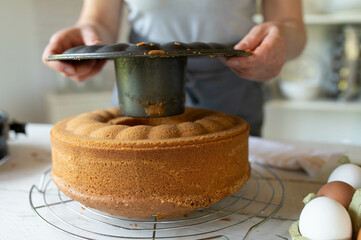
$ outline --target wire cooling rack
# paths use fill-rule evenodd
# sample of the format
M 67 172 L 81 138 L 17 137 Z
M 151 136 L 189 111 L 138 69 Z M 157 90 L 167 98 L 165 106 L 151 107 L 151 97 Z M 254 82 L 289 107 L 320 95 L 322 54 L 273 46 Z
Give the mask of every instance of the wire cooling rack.
M 86 207 L 80 203 L 71 199 L 61 192 L 52 181 L 50 175 L 50 169 L 41 176 L 40 184 L 32 186 L 29 193 L 29 200 L 32 209 L 45 223 L 58 230 L 79 239 L 93 240 L 98 239 L 213 239 L 229 239 L 233 237 L 240 239 L 248 239 L 254 229 L 262 225 L 276 214 L 282 206 L 285 196 L 285 192 L 283 184 L 279 177 L 268 168 L 258 164 L 252 164 L 252 175 L 248 182 L 235 194 L 212 205 L 208 208 L 203 208 L 181 217 L 159 220 L 154 217 L 147 219 L 137 219 L 114 216 Z
M 9 156 L 7 155 L 1 158 L 0 159 L 0 165 L 4 164 L 9 158 Z

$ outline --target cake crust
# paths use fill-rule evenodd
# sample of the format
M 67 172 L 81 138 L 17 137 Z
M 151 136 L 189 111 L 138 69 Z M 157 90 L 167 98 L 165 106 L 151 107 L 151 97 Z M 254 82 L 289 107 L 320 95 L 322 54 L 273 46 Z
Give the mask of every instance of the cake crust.
M 248 160 L 248 138 L 249 126 L 243 119 L 208 110 L 187 108 L 184 114 L 171 117 L 147 119 L 132 118 L 119 116 L 119 109 L 111 109 L 107 111 L 98 111 L 63 120 L 55 125 L 51 132 L 53 166 L 51 175 L 55 183 L 65 194 L 87 206 L 112 214 L 128 217 L 145 218 L 155 215 L 159 218 L 163 218 L 179 216 L 203 207 L 206 207 L 232 194 L 244 185 L 250 175 L 250 166 Z

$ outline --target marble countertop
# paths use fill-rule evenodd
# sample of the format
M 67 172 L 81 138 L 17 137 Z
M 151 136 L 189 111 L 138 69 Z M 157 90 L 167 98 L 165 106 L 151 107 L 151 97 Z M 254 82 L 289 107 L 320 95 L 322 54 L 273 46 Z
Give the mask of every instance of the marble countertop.
M 48 239 L 59 239 L 66 240 L 75 239 L 74 237 L 67 235 L 49 226 L 34 213 L 29 204 L 29 191 L 34 184 L 38 186 L 41 175 L 46 171 L 51 168 L 51 149 L 49 133 L 52 125 L 38 124 L 27 124 L 27 136 L 20 135 L 16 137 L 12 136 L 8 142 L 10 153 L 9 158 L 4 164 L 0 165 L 0 240 L 37 239 L 37 240 Z M 248 239 L 290 239 L 288 232 L 288 228 L 298 217 L 303 206 L 302 201 L 303 197 L 309 193 L 317 191 L 323 183 L 308 177 L 303 172 L 272 169 L 282 179 L 286 193 L 285 201 L 280 211 L 270 220 L 252 232 Z M 344 148 L 352 161 L 361 163 L 361 148 L 354 146 L 337 146 Z M 229 239 L 238 239 L 245 234 L 244 229 L 235 227 L 226 234 Z M 302 143 L 296 143 L 300 145 L 325 149 L 336 147 L 326 144 Z

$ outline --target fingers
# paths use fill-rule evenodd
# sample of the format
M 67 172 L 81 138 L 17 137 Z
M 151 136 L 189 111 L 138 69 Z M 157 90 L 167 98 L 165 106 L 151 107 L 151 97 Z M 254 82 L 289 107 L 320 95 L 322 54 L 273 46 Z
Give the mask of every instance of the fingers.
M 67 76 L 69 77 L 73 80 L 77 82 L 81 82 L 94 76 L 98 73 L 99 73 L 102 68 L 106 62 L 106 60 L 88 60 L 90 61 L 85 61 L 79 62 L 79 64 L 77 66 L 77 71 L 76 69 L 77 74 L 72 76 Z
M 45 49 L 42 56 L 42 60 L 44 64 L 57 71 L 68 75 L 73 75 L 75 74 L 75 70 L 71 63 L 63 61 L 46 61 L 46 58 L 50 55 L 59 54 L 63 52 L 64 46 L 62 45 L 56 44 L 56 42 L 54 41 L 48 44 Z
M 96 60 L 80 61 L 46 61 L 46 59 L 49 55 L 60 54 L 66 50 L 73 47 L 81 45 L 92 45 L 101 43 L 101 39 L 95 29 L 89 26 L 84 26 L 80 27 L 76 27 L 63 30 L 56 33 L 52 36 L 48 44 L 44 50 L 42 57 L 44 64 L 57 71 L 63 74 L 64 76 L 69 77 L 75 81 L 80 82 L 85 80 L 93 76 L 99 72 L 104 65 L 105 61 Z
M 85 45 L 92 45 L 101 44 L 102 42 L 99 35 L 94 28 L 90 27 L 85 27 L 81 28 L 81 34 Z
M 46 59 L 49 55 L 60 54 L 66 50 L 72 47 L 80 45 L 83 43 L 80 34 L 73 29 L 66 29 L 56 33 L 51 37 L 49 42 L 47 46 L 46 46 L 42 55 L 42 60 L 44 64 L 57 71 L 67 75 L 75 75 L 75 69 L 73 65 L 69 62 L 61 61 L 46 61 Z
M 234 48 L 238 50 L 248 50 L 246 49 L 253 50 L 257 48 L 257 47 L 262 41 L 266 34 L 267 34 L 266 29 L 263 25 L 258 25 L 254 27 L 253 27 L 249 33 L 237 44 L 236 44 Z
M 72 65 L 74 68 L 74 74 L 68 74 L 64 73 L 62 74 L 66 77 L 69 77 L 75 81 L 80 82 L 84 80 L 86 80 L 80 76 L 86 76 L 92 69 L 96 64 L 96 61 L 98 60 L 83 60 L 81 61 L 75 61 L 77 62 L 72 61 Z
M 253 55 L 251 56 L 233 57 L 229 58 L 225 64 L 232 68 L 241 69 L 249 68 L 254 66 L 257 65 L 258 60 L 259 58 L 258 53 L 253 53 Z
M 69 28 L 57 32 L 50 38 L 49 43 L 48 45 L 53 46 L 57 51 L 62 51 L 62 52 L 70 48 L 75 46 L 84 45 L 84 42 L 81 35 L 79 31 L 79 29 L 73 28 Z
M 251 40 L 254 41 L 248 45 L 252 48 L 253 52 L 252 56 L 246 57 L 233 57 L 228 60 L 227 63 L 230 67 L 241 68 L 247 68 L 254 67 L 260 65 L 262 66 L 268 62 L 266 61 L 271 61 L 270 56 L 271 52 L 276 54 L 280 51 L 283 51 L 283 49 L 280 49 L 279 45 L 283 42 L 279 32 L 272 31 L 272 27 L 267 26 L 261 26 L 261 25 L 257 28 L 253 28 L 249 34 L 245 38 L 247 43 Z M 236 48 L 243 44 L 242 41 L 234 47 Z
M 234 68 L 248 68 L 255 65 L 255 63 L 257 63 L 259 56 L 263 56 L 258 52 L 256 51 L 262 43 L 268 32 L 266 27 L 262 25 L 257 25 L 238 43 L 236 44 L 234 48 L 240 50 L 245 50 L 249 49 L 254 51 L 252 56 L 244 57 L 233 57 L 228 59 L 227 64 L 229 67 Z
M 52 61 L 47 63 L 47 65 L 51 68 L 61 73 L 65 76 L 71 76 L 76 74 L 76 71 L 72 63 L 68 61 Z
M 273 54 L 279 56 L 285 56 L 285 54 L 281 54 L 279 53 L 284 53 L 286 47 L 284 39 L 281 35 L 281 34 L 277 28 L 271 28 L 269 32 L 263 40 L 261 44 L 254 52 L 257 56 L 263 56 L 267 58 L 268 59 Z
M 253 51 L 253 55 L 248 57 L 232 57 L 227 60 L 226 64 L 240 76 L 251 80 L 262 81 L 268 80 L 278 75 L 286 59 L 286 52 L 284 39 L 279 27 L 276 25 L 265 25 L 258 28 L 253 28 L 251 32 L 241 41 L 234 48 L 242 48 L 246 42 Z
M 106 62 L 106 60 L 97 60 L 97 63 L 96 64 L 92 70 L 92 71 L 87 74 L 87 75 L 81 77 L 84 79 L 84 80 L 92 77 L 99 73 L 105 64 Z

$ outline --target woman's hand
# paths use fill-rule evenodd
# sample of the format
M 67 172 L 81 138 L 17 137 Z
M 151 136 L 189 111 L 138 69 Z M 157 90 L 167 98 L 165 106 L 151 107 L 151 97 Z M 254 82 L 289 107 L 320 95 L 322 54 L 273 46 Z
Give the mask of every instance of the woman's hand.
M 70 48 L 82 45 L 93 45 L 102 43 L 102 40 L 94 26 L 88 25 L 77 25 L 77 26 L 65 29 L 57 32 L 51 37 L 49 42 L 44 51 L 42 57 L 44 64 L 57 71 L 63 74 L 64 76 L 69 77 L 75 81 L 80 82 L 85 80 L 97 74 L 101 69 L 105 63 L 105 60 L 98 60 L 76 61 L 46 61 L 45 59 L 50 55 L 63 53 L 66 50 Z
M 302 5 L 301 0 L 283 1 L 285 0 L 262 0 L 262 11 L 264 19 L 264 23 L 257 25 L 235 46 L 235 49 L 245 50 L 249 49 L 253 51 L 253 56 L 247 57 L 234 57 L 227 60 L 227 65 L 231 67 L 239 76 L 252 80 L 259 81 L 267 81 L 278 75 L 286 60 L 292 59 L 298 56 L 302 51 L 306 42 L 306 30 L 303 22 Z
M 234 48 L 238 50 L 252 50 L 254 55 L 247 57 L 235 57 L 229 58 L 225 63 L 234 70 L 239 76 L 250 80 L 259 81 L 266 81 L 271 79 L 279 74 L 286 60 L 286 45 L 281 24 L 274 22 L 268 22 L 255 26 Z
M 67 61 L 46 61 L 45 59 L 50 55 L 63 53 L 66 50 L 70 48 L 82 45 L 93 45 L 102 43 L 109 44 L 116 42 L 119 29 L 119 23 L 123 0 L 83 0 L 83 7 L 77 24 L 73 27 L 56 32 L 51 38 L 42 55 L 42 59 L 45 64 L 51 68 L 76 81 L 81 82 L 97 74 L 102 68 L 106 60 Z

